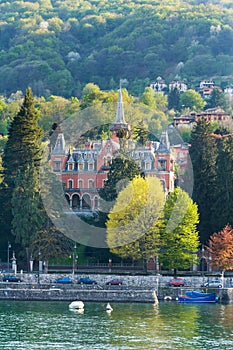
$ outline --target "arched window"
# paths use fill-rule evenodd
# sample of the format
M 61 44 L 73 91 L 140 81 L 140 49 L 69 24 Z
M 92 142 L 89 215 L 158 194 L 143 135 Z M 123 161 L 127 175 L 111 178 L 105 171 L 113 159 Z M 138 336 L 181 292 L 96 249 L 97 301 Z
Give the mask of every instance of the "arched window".
M 84 186 L 83 181 L 84 180 L 80 179 L 78 181 L 78 188 L 83 188 Z
M 80 198 L 78 194 L 74 194 L 72 197 L 72 208 L 75 209 L 79 210 L 80 208 Z
M 93 179 L 89 179 L 88 182 L 88 188 L 94 188 L 94 180 Z
M 68 194 L 66 194 L 65 197 L 67 201 L 68 205 L 70 205 L 70 198 Z
M 82 198 L 82 208 L 85 209 L 90 210 L 91 208 L 91 199 L 89 195 L 88 194 L 84 194 Z
M 68 188 L 71 189 L 73 188 L 73 180 L 68 180 Z

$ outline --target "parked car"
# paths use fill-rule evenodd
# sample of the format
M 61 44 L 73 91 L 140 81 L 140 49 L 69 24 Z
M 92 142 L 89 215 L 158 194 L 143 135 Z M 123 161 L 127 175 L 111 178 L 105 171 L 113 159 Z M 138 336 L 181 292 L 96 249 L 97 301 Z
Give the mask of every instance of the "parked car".
M 72 279 L 69 277 L 62 277 L 57 279 L 53 282 L 57 283 L 66 284 L 72 283 Z
M 79 284 L 97 284 L 97 281 L 89 278 L 87 277 L 83 278 L 79 278 L 77 282 Z
M 122 285 L 123 284 L 123 280 L 122 279 L 118 279 L 117 278 L 113 279 L 109 281 L 106 282 L 106 285 Z
M 170 286 L 173 286 L 180 287 L 185 285 L 185 280 L 182 278 L 174 278 L 168 282 L 169 287 Z
M 6 275 L 3 277 L 3 281 L 6 282 L 22 282 L 22 279 L 16 276 L 12 275 Z
M 222 288 L 222 282 L 220 278 L 215 278 L 204 284 L 204 287 L 215 288 Z

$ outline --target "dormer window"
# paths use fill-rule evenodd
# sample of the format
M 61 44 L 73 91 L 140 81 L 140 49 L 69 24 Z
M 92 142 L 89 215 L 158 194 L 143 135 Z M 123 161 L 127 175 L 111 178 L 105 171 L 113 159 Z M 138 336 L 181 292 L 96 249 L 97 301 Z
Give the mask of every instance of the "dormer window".
M 68 161 L 68 170 L 70 171 L 74 170 L 74 167 L 75 163 L 73 158 L 72 155 L 71 155 Z
M 94 163 L 93 162 L 89 162 L 88 165 L 88 170 L 90 171 L 94 170 Z
M 79 162 L 78 165 L 78 170 L 83 170 L 84 168 L 84 162 Z

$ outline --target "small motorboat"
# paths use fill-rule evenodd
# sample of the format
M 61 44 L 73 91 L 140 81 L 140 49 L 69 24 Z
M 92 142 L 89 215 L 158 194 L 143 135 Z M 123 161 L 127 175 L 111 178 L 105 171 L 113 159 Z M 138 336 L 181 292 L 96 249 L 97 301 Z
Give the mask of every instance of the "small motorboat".
M 216 297 L 216 293 L 214 292 L 210 293 L 206 293 L 202 291 L 198 291 L 200 290 L 196 291 L 186 291 L 186 296 L 193 297 L 191 298 L 204 297 L 214 298 Z
M 81 310 L 85 309 L 84 308 L 84 303 L 81 301 L 74 301 L 70 303 L 69 306 L 70 309 Z
M 178 302 L 181 303 L 216 303 L 218 300 L 219 299 L 216 293 L 206 293 L 199 291 L 187 291 L 184 296 L 179 296 L 178 298 Z
M 109 303 L 107 303 L 106 307 L 106 311 L 109 312 L 113 311 L 113 309 Z

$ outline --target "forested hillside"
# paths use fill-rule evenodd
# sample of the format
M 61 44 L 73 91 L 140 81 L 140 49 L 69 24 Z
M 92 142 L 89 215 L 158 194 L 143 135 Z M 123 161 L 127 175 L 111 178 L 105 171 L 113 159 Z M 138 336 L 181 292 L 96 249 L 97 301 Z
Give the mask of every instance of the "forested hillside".
M 187 79 L 192 88 L 203 78 L 212 78 L 219 84 L 226 85 L 233 82 L 233 4 L 231 0 L 212 1 L 204 0 L 138 0 L 132 1 L 100 0 L 42 0 L 38 1 L 8 0 L 0 0 L 0 94 L 8 95 L 19 90 L 25 91 L 26 87 L 30 85 L 37 96 L 59 95 L 64 97 L 79 96 L 85 83 L 92 82 L 99 85 L 101 89 L 106 90 L 118 87 L 120 78 L 127 78 L 129 92 L 138 96 L 150 81 L 161 75 L 168 82 L 176 76 Z

